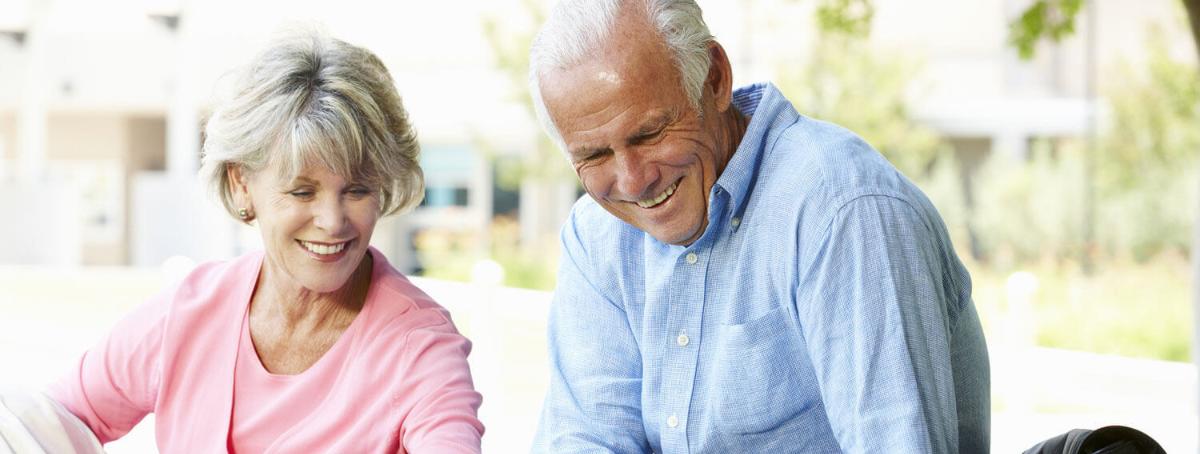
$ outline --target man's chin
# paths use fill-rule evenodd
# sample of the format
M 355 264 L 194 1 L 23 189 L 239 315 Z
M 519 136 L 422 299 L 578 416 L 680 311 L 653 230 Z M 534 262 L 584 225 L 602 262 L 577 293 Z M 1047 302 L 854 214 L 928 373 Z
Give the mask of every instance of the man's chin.
M 688 246 L 693 243 L 701 236 L 702 232 L 699 228 L 690 228 L 686 232 L 676 231 L 667 231 L 649 232 L 649 234 L 657 240 L 663 243 L 679 246 Z

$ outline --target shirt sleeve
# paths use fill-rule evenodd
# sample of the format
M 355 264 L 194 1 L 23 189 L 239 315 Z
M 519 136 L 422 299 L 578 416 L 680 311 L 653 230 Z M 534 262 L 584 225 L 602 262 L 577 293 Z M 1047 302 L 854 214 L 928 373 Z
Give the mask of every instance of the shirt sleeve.
M 414 394 L 422 396 L 415 404 L 403 423 L 401 437 L 405 450 L 416 454 L 429 453 L 480 453 L 484 427 L 476 415 L 482 400 L 480 394 L 475 391 L 467 359 L 471 346 L 470 341 L 456 331 L 450 322 L 417 329 L 408 335 L 406 350 L 411 355 L 409 360 L 401 362 L 406 365 L 402 373 L 408 376 L 406 387 Z
M 619 453 L 649 452 L 650 448 L 644 431 L 641 414 L 641 355 L 622 306 L 606 297 L 589 277 L 603 271 L 590 269 L 587 254 L 575 230 L 576 219 L 573 215 L 562 230 L 563 253 L 548 322 L 550 382 L 533 448 L 534 453 L 614 452 Z
M 94 433 L 101 443 L 107 443 L 123 436 L 154 409 L 161 375 L 161 346 L 170 295 L 170 291 L 164 291 L 137 308 L 116 324 L 105 338 L 85 352 L 73 368 L 48 388 L 48 395 L 77 417 Z
M 886 196 L 863 196 L 848 202 L 833 216 L 826 236 L 800 280 L 796 308 L 815 369 L 831 427 L 844 453 L 890 452 L 958 453 L 955 384 L 950 361 L 950 317 L 958 312 L 946 254 L 950 253 L 914 207 L 900 199 Z

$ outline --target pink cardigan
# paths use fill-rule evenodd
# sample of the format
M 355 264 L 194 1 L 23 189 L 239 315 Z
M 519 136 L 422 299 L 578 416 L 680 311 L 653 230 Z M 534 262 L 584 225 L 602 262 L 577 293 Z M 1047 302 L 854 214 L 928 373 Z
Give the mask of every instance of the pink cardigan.
M 74 370 L 50 388 L 50 395 L 83 421 L 104 444 L 124 435 L 149 412 L 156 415 L 156 441 L 161 452 L 225 452 L 231 423 L 234 369 L 243 320 L 264 256 L 259 251 L 227 262 L 202 264 L 174 288 L 161 293 L 120 321 L 105 339 L 85 353 Z M 474 389 L 467 362 L 471 343 L 457 332 L 446 311 L 394 269 L 378 251 L 372 248 L 374 263 L 372 281 L 349 348 L 349 360 L 327 389 L 324 399 L 296 426 L 277 431 L 283 434 L 269 451 L 277 452 L 427 452 L 440 453 L 479 452 L 483 428 L 476 414 L 482 398 Z

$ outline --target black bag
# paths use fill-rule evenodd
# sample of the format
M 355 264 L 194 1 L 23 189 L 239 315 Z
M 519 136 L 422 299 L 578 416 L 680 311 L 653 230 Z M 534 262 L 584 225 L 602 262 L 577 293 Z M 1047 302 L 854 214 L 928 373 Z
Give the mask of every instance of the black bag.
M 1026 454 L 1165 454 L 1164 450 L 1156 441 L 1144 433 L 1133 428 L 1122 426 L 1108 426 L 1096 430 L 1076 429 L 1041 442 L 1023 453 Z

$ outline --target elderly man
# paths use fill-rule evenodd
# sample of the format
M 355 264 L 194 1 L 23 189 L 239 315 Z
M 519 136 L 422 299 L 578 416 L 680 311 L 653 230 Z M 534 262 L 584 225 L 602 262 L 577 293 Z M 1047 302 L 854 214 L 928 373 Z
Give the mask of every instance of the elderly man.
M 548 133 L 562 146 L 588 194 L 576 204 L 562 232 L 563 257 L 550 317 L 551 382 L 534 448 L 538 452 L 791 452 L 920 453 L 987 452 L 989 439 L 989 371 L 985 344 L 970 293 L 970 277 L 956 257 L 940 217 L 925 196 L 860 138 L 837 126 L 801 116 L 772 84 L 759 84 L 733 90 L 729 58 L 707 29 L 697 5 L 691 0 L 563 0 L 534 40 L 530 83 Z

